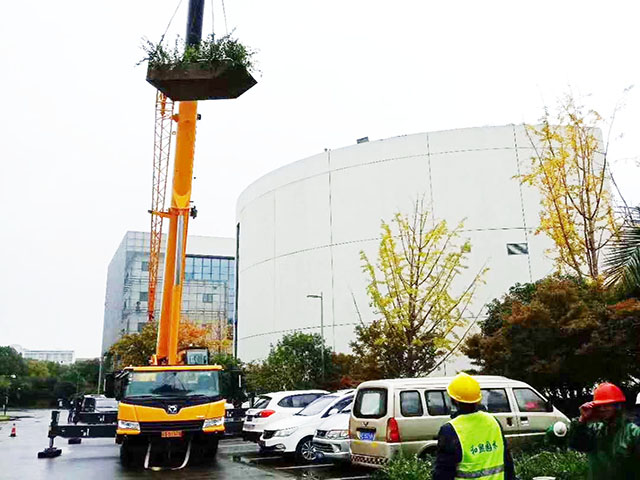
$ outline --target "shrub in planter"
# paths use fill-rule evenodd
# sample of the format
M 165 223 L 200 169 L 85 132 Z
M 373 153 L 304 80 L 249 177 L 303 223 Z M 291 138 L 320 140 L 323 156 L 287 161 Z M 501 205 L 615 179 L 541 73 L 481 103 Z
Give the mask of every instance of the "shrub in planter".
M 406 456 L 398 456 L 393 459 L 383 468 L 375 473 L 373 478 L 376 480 L 431 480 L 432 476 L 432 464 L 430 460 L 423 460 L 415 456 L 408 457 Z
M 549 476 L 554 477 L 558 480 L 586 480 L 588 472 L 588 464 L 585 454 L 569 450 L 563 451 L 559 450 L 557 451 L 543 451 L 536 454 L 522 454 L 514 459 L 516 474 L 521 480 L 530 480 L 537 476 Z
M 215 40 L 213 35 L 195 45 L 185 45 L 178 37 L 172 50 L 162 43 L 154 44 L 148 40 L 143 47 L 147 56 L 139 63 L 148 62 L 147 81 L 174 101 L 180 101 L 236 98 L 257 83 L 250 73 L 256 68 L 253 59 L 255 52 L 228 35 Z

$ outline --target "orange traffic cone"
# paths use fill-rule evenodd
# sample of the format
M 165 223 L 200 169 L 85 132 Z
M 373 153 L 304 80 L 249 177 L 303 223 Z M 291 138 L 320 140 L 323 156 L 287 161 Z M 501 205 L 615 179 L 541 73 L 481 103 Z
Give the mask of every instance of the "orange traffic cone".
M 16 427 L 15 423 L 14 423 L 11 429 L 10 437 L 16 437 Z

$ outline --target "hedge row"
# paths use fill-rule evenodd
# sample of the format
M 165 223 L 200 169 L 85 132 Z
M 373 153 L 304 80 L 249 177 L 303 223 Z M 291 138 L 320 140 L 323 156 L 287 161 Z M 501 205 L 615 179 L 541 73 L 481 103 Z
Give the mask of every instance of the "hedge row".
M 514 461 L 517 476 L 521 480 L 530 480 L 537 476 L 551 476 L 559 480 L 587 480 L 588 465 L 585 455 L 578 452 L 557 450 L 559 451 L 543 451 L 536 453 L 522 453 L 515 456 Z M 377 472 L 373 477 L 377 480 L 432 480 L 432 461 L 428 459 L 423 460 L 416 457 L 398 457 L 393 460 L 383 469 Z

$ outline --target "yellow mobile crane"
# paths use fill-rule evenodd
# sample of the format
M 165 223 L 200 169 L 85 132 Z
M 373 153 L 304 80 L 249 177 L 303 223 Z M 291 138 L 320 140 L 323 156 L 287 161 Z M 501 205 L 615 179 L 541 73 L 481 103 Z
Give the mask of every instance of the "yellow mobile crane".
M 208 353 L 201 350 L 178 352 L 178 330 L 181 310 L 188 226 L 190 210 L 197 114 L 197 100 L 235 98 L 257 83 L 245 69 L 223 60 L 214 68 L 183 72 L 148 72 L 147 80 L 159 89 L 161 102 L 166 100 L 179 101 L 178 115 L 172 115 L 177 127 L 171 198 L 171 206 L 168 211 L 151 211 L 152 215 L 170 220 L 163 282 L 163 293 L 156 352 L 150 360 L 150 365 L 126 367 L 117 379 L 119 404 L 116 442 L 121 444 L 121 461 L 126 465 L 143 461 L 146 469 L 161 455 L 172 468 L 184 468 L 193 452 L 201 459 L 214 459 L 219 439 L 224 432 L 225 404 L 221 390 L 221 366 L 208 365 Z M 190 0 L 187 26 L 186 45 L 193 45 L 201 41 L 204 0 Z M 160 244 L 157 232 L 152 232 L 151 264 L 157 265 Z M 148 316 L 153 322 L 153 304 Z
M 60 411 L 53 411 L 48 434 L 50 446 L 37 453 L 39 458 L 52 458 L 61 455 L 61 449 L 53 447 L 55 437 L 69 438 L 71 443 L 80 443 L 82 438 L 114 438 L 121 446 L 121 461 L 126 465 L 143 463 L 147 469 L 161 457 L 170 468 L 178 469 L 186 466 L 193 452 L 202 460 L 215 459 L 219 438 L 224 434 L 225 402 L 221 388 L 222 367 L 208 364 L 208 352 L 202 348 L 178 352 L 178 330 L 180 319 L 189 215 L 193 212 L 190 207 L 198 100 L 237 98 L 257 83 L 245 67 L 226 58 L 205 64 L 198 63 L 184 68 L 147 70 L 147 81 L 158 89 L 156 105 L 156 150 L 154 154 L 154 180 L 152 200 L 152 225 L 150 255 L 149 321 L 154 321 L 154 304 L 163 219 L 169 219 L 169 233 L 167 241 L 162 303 L 156 350 L 148 365 L 127 367 L 116 376 L 115 397 L 120 400 L 116 424 L 96 413 L 84 424 L 58 424 Z M 186 45 L 193 46 L 201 41 L 204 0 L 190 0 L 187 24 Z M 171 125 L 173 121 L 177 122 L 171 201 L 171 207 L 164 212 L 164 197 L 171 140 Z M 179 102 L 178 115 L 173 114 L 174 102 Z

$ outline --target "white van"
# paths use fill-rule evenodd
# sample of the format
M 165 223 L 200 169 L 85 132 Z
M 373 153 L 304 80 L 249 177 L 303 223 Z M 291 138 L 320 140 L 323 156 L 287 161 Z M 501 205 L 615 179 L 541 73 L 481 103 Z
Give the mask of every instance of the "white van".
M 449 420 L 454 408 L 446 390 L 453 377 L 432 377 L 367 381 L 357 387 L 349 424 L 351 460 L 354 464 L 376 467 L 381 467 L 398 453 L 423 456 L 436 454 L 437 435 L 441 426 Z M 538 392 L 526 383 L 498 376 L 474 376 L 480 384 L 482 392 L 482 408 L 496 417 L 501 424 L 505 435 L 510 442 L 516 439 L 527 440 L 544 435 L 546 429 L 558 421 L 569 423 L 569 419 Z

